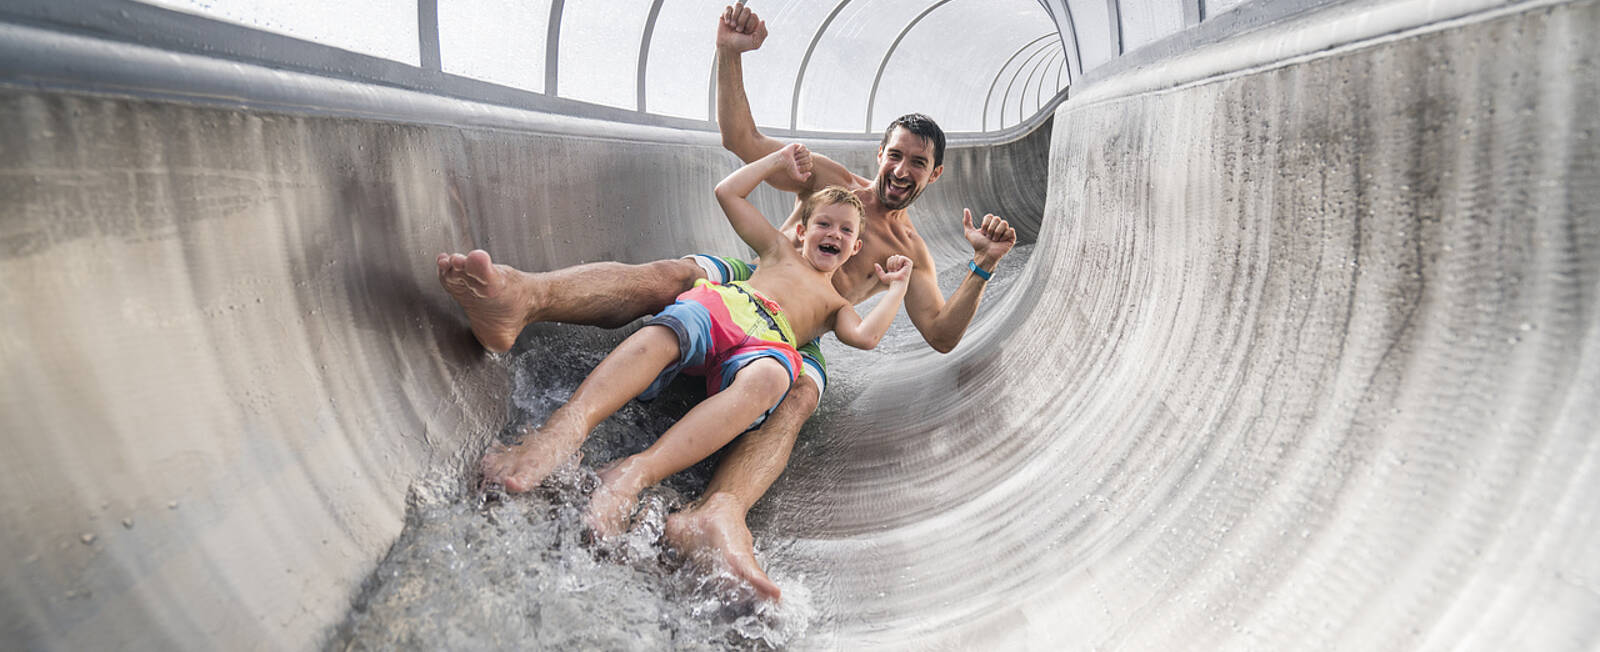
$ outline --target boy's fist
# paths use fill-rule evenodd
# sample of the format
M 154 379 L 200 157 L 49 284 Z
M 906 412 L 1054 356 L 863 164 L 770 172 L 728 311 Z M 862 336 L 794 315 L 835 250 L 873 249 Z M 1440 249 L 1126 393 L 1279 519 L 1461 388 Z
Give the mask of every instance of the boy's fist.
M 796 181 L 801 182 L 808 180 L 812 173 L 812 160 L 810 152 L 802 143 L 792 143 L 781 150 L 781 156 L 790 177 Z
M 880 282 L 890 284 L 907 281 L 913 268 L 913 263 L 908 257 L 901 255 L 892 255 L 882 264 L 875 264 L 875 270 Z

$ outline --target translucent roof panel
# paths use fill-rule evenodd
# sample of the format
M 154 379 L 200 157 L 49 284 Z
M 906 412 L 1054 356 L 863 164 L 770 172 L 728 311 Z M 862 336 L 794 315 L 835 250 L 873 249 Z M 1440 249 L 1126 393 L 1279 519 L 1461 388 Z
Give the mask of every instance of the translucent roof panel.
M 1064 71 L 1066 62 L 1064 52 L 1053 58 L 1052 64 L 1039 79 L 1038 92 L 1040 96 L 1041 108 L 1064 87 L 1065 77 Z
M 715 63 L 715 38 L 717 18 L 725 5 L 724 0 L 679 0 L 663 3 L 652 33 L 646 66 L 646 110 L 652 113 L 698 119 L 714 119 L 709 110 L 712 77 Z
M 1070 10 L 1078 42 L 1079 53 L 1082 58 L 1082 70 L 1089 71 L 1118 55 L 1112 39 L 1116 26 L 1111 23 L 1109 10 L 1105 0 L 1066 0 Z
M 750 5 L 768 26 L 769 35 L 761 48 L 743 55 L 744 84 L 754 119 L 762 127 L 789 128 L 793 125 L 792 107 L 796 80 L 808 49 L 833 9 L 843 0 L 790 0 L 786 2 L 761 0 Z
M 932 9 L 906 33 L 883 69 L 872 109 L 872 126 L 863 119 L 853 130 L 876 131 L 897 116 L 912 112 L 928 113 L 947 131 L 981 131 L 984 127 L 985 98 L 994 84 L 996 73 L 1009 63 L 1015 67 L 1012 56 L 1035 40 L 1058 41 L 1047 13 L 1035 0 L 951 0 Z M 858 74 L 874 75 L 877 67 L 864 61 Z M 906 23 L 920 14 L 920 10 L 906 18 Z
M 1054 34 L 1048 34 L 1029 42 L 1012 54 L 992 80 L 986 99 L 983 130 L 994 130 L 1015 124 L 1021 90 L 1026 83 L 1025 76 L 1039 62 L 1048 58 L 1051 53 L 1060 51 L 1059 41 Z
M 857 0 L 846 5 L 821 39 L 802 83 L 797 121 L 799 129 L 850 132 L 865 132 L 867 101 L 877 67 L 903 28 L 932 4 L 927 0 Z
M 1120 7 L 1122 23 L 1123 45 L 1124 52 L 1131 52 L 1140 47 L 1182 30 L 1184 25 L 1183 0 L 1121 0 Z
M 559 49 L 556 93 L 562 97 L 628 109 L 637 109 L 638 60 L 644 30 L 653 2 L 649 0 L 609 0 L 605 2 L 567 2 L 563 4 Z
M 238 24 L 350 51 L 417 66 L 420 62 L 417 7 L 415 0 L 367 0 L 357 3 L 327 2 L 323 0 L 275 0 L 271 2 L 256 0 L 139 0 L 143 3 Z
M 438 22 L 441 65 L 444 72 L 536 92 L 544 91 L 548 26 L 551 0 L 452 0 L 438 4 Z
M 1018 111 L 1013 114 L 1017 123 L 1021 122 L 1038 111 L 1041 101 L 1039 85 L 1039 80 L 1045 77 L 1049 69 L 1061 56 L 1061 51 L 1059 47 L 1053 47 L 1046 51 L 1046 55 L 1037 60 L 1027 74 L 1025 79 L 1019 78 L 1022 83 L 1022 87 L 1018 93 Z

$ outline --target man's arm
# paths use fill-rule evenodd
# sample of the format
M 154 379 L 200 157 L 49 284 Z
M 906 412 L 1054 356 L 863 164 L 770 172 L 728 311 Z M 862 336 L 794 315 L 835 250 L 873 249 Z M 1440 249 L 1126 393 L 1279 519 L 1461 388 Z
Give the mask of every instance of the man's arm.
M 718 123 L 724 147 L 747 163 L 757 160 L 783 147 L 784 143 L 760 132 L 753 118 L 743 83 L 742 52 L 758 49 L 768 34 L 763 21 L 744 4 L 728 6 L 719 20 L 716 40 L 718 65 L 717 78 L 717 105 Z M 812 155 L 813 175 L 802 183 L 780 173 L 769 178 L 767 182 L 780 190 L 802 194 L 830 185 L 854 186 L 855 176 L 839 163 L 821 155 Z
M 956 291 L 946 300 L 938 289 L 936 272 L 926 245 L 922 245 L 912 257 L 915 263 L 905 300 L 908 316 L 930 346 L 941 353 L 948 353 L 958 344 L 975 313 L 987 281 L 976 273 L 969 271 Z M 980 269 L 992 273 L 997 263 L 1015 244 L 1016 234 L 1006 221 L 991 214 L 985 216 L 981 225 L 975 227 L 969 209 L 964 212 L 964 231 L 974 250 L 974 260 Z

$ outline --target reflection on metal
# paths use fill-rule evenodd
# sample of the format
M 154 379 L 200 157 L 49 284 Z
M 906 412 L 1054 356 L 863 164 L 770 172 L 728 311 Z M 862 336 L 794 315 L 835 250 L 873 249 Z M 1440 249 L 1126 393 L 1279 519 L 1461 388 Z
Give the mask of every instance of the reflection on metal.
M 842 10 L 852 0 L 841 0 L 817 29 L 808 45 L 796 75 L 792 97 L 790 129 L 797 130 L 798 110 L 801 90 L 807 69 L 812 56 L 818 44 L 832 23 Z
M 900 43 L 914 26 L 933 11 L 939 7 L 946 4 L 951 0 L 940 0 L 921 12 L 903 28 L 886 52 L 877 70 L 868 98 L 866 110 L 866 121 L 864 133 L 871 133 L 875 131 L 874 119 L 874 112 L 877 92 L 883 74 L 890 59 Z
M 442 70 L 439 41 L 437 0 L 417 0 L 418 22 L 419 54 L 420 67 L 426 70 L 438 72 Z
M 987 131 L 987 121 L 990 103 L 994 95 L 998 82 L 1012 62 L 1025 51 L 1035 46 L 1046 39 L 1050 38 L 1054 34 L 1045 34 L 1029 42 L 1018 49 L 998 70 L 985 97 L 985 102 L 980 119 L 980 131 Z M 1002 122 L 997 115 L 997 126 Z M 1003 101 L 999 112 L 1003 114 Z
M 1001 96 L 1001 100 L 998 112 L 999 115 L 997 127 L 1003 128 L 1005 125 L 1003 117 L 1005 107 L 1018 78 L 1025 69 L 1043 54 L 1050 52 L 1049 44 L 1045 44 L 1045 46 L 1031 54 L 1024 60 L 1012 74 L 1011 78 L 1007 85 L 1006 90 Z M 1019 92 L 1019 106 L 1021 101 Z
M 644 29 L 638 58 L 636 94 L 637 98 L 637 110 L 642 113 L 647 111 L 646 104 L 646 76 L 649 51 L 654 29 L 664 0 L 654 0 Z
M 545 80 L 544 93 L 549 96 L 554 97 L 558 96 L 558 68 L 560 48 L 560 35 L 564 0 L 552 0 L 549 19 L 547 25 Z

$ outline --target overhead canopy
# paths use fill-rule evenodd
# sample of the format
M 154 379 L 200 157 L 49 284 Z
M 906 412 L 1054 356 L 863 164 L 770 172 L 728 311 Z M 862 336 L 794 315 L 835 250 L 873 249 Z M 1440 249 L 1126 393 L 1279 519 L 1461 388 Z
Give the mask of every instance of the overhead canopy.
M 1073 81 L 1117 56 L 1198 23 L 1206 11 L 1201 0 L 834 0 L 756 0 L 748 4 L 767 22 L 770 35 L 762 49 L 746 55 L 746 86 L 756 120 L 762 127 L 812 132 L 871 133 L 894 116 L 914 111 L 930 114 L 951 132 L 995 132 L 1029 122 L 1049 109 Z M 374 0 L 362 3 L 252 2 L 244 0 L 144 0 L 149 4 L 225 21 L 456 76 L 577 102 L 563 105 L 569 113 L 583 113 L 586 105 L 706 122 L 714 120 L 714 29 L 726 0 L 614 0 L 601 3 L 552 0 Z

